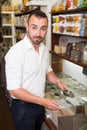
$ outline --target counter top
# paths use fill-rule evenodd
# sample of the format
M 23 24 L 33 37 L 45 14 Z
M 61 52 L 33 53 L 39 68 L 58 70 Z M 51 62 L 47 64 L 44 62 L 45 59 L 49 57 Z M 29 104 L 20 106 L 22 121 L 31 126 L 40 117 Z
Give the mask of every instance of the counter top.
M 65 100 L 71 104 L 75 106 L 82 105 L 86 104 L 87 103 L 86 100 L 83 100 L 87 98 L 87 86 L 85 86 L 82 84 L 78 82 L 74 79 L 71 79 L 73 78 L 63 73 L 60 73 L 58 74 L 57 75 L 61 81 L 62 80 L 68 87 L 68 90 L 74 93 L 75 97 L 73 98 L 67 97 L 63 95 L 60 89 L 56 86 L 48 82 L 46 82 L 46 96 L 52 98 L 54 98 L 56 100 L 61 100 L 59 99 Z
M 49 116 L 56 126 L 57 126 L 58 122 L 58 117 L 67 116 L 74 116 L 79 113 L 85 113 L 83 112 L 87 113 L 87 107 L 86 108 L 86 112 L 85 109 L 84 105 L 85 106 L 87 106 L 87 102 L 87 101 L 83 99 L 87 99 L 87 86 L 85 86 L 82 84 L 78 82 L 74 79 L 71 79 L 73 78 L 63 73 L 58 73 L 57 75 L 61 81 L 62 80 L 68 87 L 68 91 L 69 90 L 74 93 L 75 97 L 73 98 L 68 97 L 62 94 L 61 90 L 56 86 L 55 85 L 48 82 L 46 82 L 46 97 L 51 98 L 57 101 L 58 101 L 59 105 L 60 104 L 62 108 L 61 112 L 60 110 L 54 111 L 52 111 L 46 110 L 48 116 Z

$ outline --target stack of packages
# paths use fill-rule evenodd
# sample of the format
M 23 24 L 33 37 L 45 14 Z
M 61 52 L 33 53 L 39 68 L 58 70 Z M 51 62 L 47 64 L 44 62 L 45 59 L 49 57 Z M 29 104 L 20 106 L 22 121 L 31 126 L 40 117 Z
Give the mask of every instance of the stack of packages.
M 55 4 L 52 6 L 52 11 L 56 11 L 65 10 L 69 10 L 78 8 L 82 8 L 87 7 L 87 1 L 85 0 L 58 0 L 60 1 L 56 0 Z
M 57 15 L 53 16 L 53 33 L 60 33 L 70 35 L 85 36 L 87 36 L 87 14 L 85 13 L 86 14 L 80 13 L 76 14 L 71 14 L 61 15 Z M 87 7 L 87 2 L 86 2 L 83 0 L 60 0 L 60 1 L 55 3 L 52 8 L 52 11 L 58 11 L 56 12 L 63 10 L 70 10 L 78 8 Z

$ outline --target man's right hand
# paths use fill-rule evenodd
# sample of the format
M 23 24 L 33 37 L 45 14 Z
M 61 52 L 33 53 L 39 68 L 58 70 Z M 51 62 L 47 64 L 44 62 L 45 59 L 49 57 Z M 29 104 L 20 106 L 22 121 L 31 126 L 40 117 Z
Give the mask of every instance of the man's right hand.
M 52 99 L 47 98 L 43 98 L 42 101 L 42 105 L 46 108 L 50 110 L 61 110 L 60 104 L 58 104 L 58 102 Z

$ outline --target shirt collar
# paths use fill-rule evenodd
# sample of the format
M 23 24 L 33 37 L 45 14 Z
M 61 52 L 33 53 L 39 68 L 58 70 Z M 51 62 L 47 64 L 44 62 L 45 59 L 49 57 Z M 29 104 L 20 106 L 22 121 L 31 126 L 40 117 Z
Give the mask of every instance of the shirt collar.
M 25 35 L 23 39 L 23 43 L 25 48 L 28 49 L 28 50 L 33 48 L 33 46 L 27 36 Z

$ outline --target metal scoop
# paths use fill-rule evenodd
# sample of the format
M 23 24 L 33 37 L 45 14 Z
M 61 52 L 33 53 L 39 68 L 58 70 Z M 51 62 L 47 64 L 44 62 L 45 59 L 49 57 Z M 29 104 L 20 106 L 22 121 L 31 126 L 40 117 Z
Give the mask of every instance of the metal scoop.
M 66 96 L 73 98 L 74 96 L 74 95 L 71 91 L 67 90 L 63 90 L 63 94 Z

